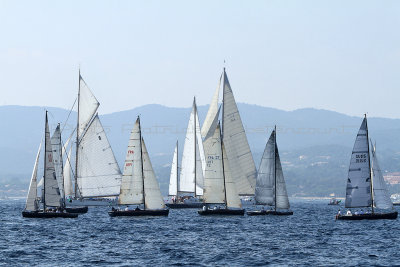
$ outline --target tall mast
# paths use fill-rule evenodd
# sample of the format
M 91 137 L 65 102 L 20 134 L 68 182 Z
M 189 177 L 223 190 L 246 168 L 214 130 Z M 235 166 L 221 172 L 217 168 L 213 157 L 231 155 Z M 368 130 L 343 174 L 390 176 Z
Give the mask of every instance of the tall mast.
M 220 128 L 220 141 L 221 147 L 222 165 L 222 169 L 224 184 L 224 192 L 225 202 L 225 206 L 226 210 L 228 208 L 227 203 L 226 186 L 225 174 L 224 167 L 224 161 L 223 144 L 221 130 Z
M 146 209 L 145 202 L 145 194 L 144 177 L 143 160 L 142 140 L 141 131 L 140 116 L 138 116 L 139 124 L 139 133 L 140 141 L 141 159 L 141 165 L 142 183 L 142 191 L 143 201 L 144 209 Z
M 47 128 L 48 121 L 47 112 L 48 112 L 46 109 L 45 122 L 45 142 L 44 159 L 44 173 L 46 173 L 47 157 L 46 153 L 47 151 L 47 144 L 46 140 Z M 45 194 L 46 188 L 46 178 L 44 174 L 43 181 L 43 209 L 45 213 L 46 211 L 46 201 L 45 196 L 47 195 Z
M 196 118 L 197 110 L 195 96 L 194 98 L 193 106 L 194 112 L 194 197 L 196 197 L 197 181 L 197 172 L 196 167 L 197 163 L 196 154 L 196 147 L 197 143 L 196 134 L 197 129 L 196 128 Z
M 78 197 L 78 182 L 77 184 L 78 177 L 77 179 L 78 173 L 78 158 L 79 152 L 78 154 L 79 148 L 79 115 L 80 97 L 80 79 L 81 81 L 80 68 L 79 70 L 78 89 L 78 97 L 77 120 L 77 124 L 76 133 L 77 131 L 76 138 L 76 148 L 75 167 L 75 199 L 79 198 Z
M 223 86 L 222 90 L 223 88 L 222 97 L 222 117 L 221 132 L 222 132 L 221 134 L 221 138 L 223 137 L 224 133 L 224 109 L 225 111 L 224 102 L 224 96 L 225 80 L 226 73 L 225 70 L 225 66 L 223 69 Z
M 369 172 L 370 178 L 370 187 L 371 199 L 371 203 L 372 213 L 374 213 L 374 204 L 373 189 L 373 185 L 371 171 L 370 157 L 370 153 L 368 132 L 367 119 L 366 114 L 364 114 L 366 122 L 366 136 L 367 140 L 368 154 Z
M 277 190 L 276 185 L 277 185 L 276 180 L 276 126 L 275 124 L 274 131 L 274 189 L 275 193 L 274 191 L 275 199 L 274 198 L 275 202 L 275 212 L 276 210 L 277 195 L 276 197 Z
M 61 203 L 63 209 L 65 206 L 65 194 L 64 177 L 63 158 L 62 156 L 63 146 L 62 142 L 61 133 L 60 134 L 59 141 L 61 150 L 59 150 L 60 156 L 61 169 L 62 181 L 62 189 L 63 187 L 62 194 L 62 201 Z M 58 123 L 58 127 L 60 127 L 60 123 Z
M 177 155 L 176 153 L 177 159 L 176 163 L 177 167 L 176 165 L 177 170 L 176 175 L 176 190 L 177 188 L 176 198 L 178 198 L 178 194 L 179 190 L 178 185 L 178 177 L 179 173 L 178 175 L 179 168 L 178 163 L 179 165 L 179 154 L 178 145 L 178 141 L 177 139 L 176 145 Z M 177 202 L 177 199 L 176 200 Z

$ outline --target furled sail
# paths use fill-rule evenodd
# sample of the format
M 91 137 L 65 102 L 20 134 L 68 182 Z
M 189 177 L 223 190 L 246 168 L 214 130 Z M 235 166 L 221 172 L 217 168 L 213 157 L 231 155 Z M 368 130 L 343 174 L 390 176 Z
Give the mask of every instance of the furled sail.
M 215 116 L 216 118 L 217 111 L 219 114 L 219 110 L 218 106 L 220 87 L 222 78 L 222 74 L 221 74 L 218 85 L 214 94 L 209 108 L 201 130 L 201 135 L 203 139 L 206 139 L 207 134 L 212 126 Z
M 204 182 L 204 191 L 203 198 L 205 203 L 212 204 L 226 204 L 225 195 L 225 191 L 222 156 L 221 144 L 220 125 L 218 124 L 214 131 L 214 135 L 204 141 L 204 145 L 206 160 L 206 164 Z
M 61 198 L 57 180 L 56 171 L 53 160 L 53 151 L 51 142 L 49 129 L 47 117 L 47 112 L 46 115 L 45 138 L 45 158 L 44 181 L 44 190 L 45 194 L 44 195 L 45 205 L 53 207 L 61 207 L 61 201 L 60 203 Z
M 275 206 L 276 204 L 276 209 L 289 209 L 290 207 L 287 191 L 282 168 L 280 158 L 276 141 L 275 142 L 275 160 L 276 168 L 275 173 L 276 171 L 276 201 Z
M 231 174 L 230 169 L 229 162 L 226 156 L 225 148 L 223 144 L 222 143 L 223 159 L 223 167 L 225 179 L 226 200 L 226 206 L 229 208 L 242 208 L 241 201 L 237 192 L 237 189 L 234 181 Z
M 143 185 L 142 162 L 142 151 L 140 137 L 141 139 L 140 128 L 140 120 L 138 117 L 131 132 L 130 139 L 129 139 L 127 152 L 122 179 L 119 198 L 119 204 L 143 204 Z
M 180 177 L 179 188 L 181 192 L 193 192 L 197 195 L 203 195 L 203 173 L 204 151 L 198 120 L 197 109 L 195 101 L 194 101 L 188 124 L 184 146 L 181 167 Z M 195 181 L 196 183 L 196 190 L 195 187 Z
M 85 129 L 88 125 L 95 114 L 100 104 L 87 85 L 81 76 L 80 74 L 79 77 L 79 88 L 78 111 L 79 128 L 77 129 L 78 133 L 78 136 L 81 136 Z
M 64 191 L 64 187 L 63 182 L 64 182 L 63 173 L 63 168 L 62 149 L 61 136 L 60 125 L 58 124 L 51 138 L 51 142 L 53 153 L 53 161 L 55 169 L 56 176 L 58 183 L 58 185 L 62 199 L 65 197 Z
M 237 186 L 239 195 L 254 195 L 255 191 L 256 175 L 256 170 L 253 158 L 250 149 L 246 135 L 236 103 L 225 70 L 224 71 L 223 96 L 223 138 L 233 178 Z
M 77 178 L 79 190 L 82 197 L 118 196 L 120 192 L 121 178 L 121 173 L 113 152 L 102 125 L 99 119 L 98 115 L 96 115 L 79 141 L 78 151 L 79 155 L 77 165 L 78 165 Z
M 345 208 L 367 207 L 371 207 L 371 183 L 369 155 L 369 148 L 368 135 L 367 120 L 368 119 L 364 118 L 356 138 L 351 157 L 348 175 L 346 192 Z
M 383 177 L 382 172 L 379 166 L 377 157 L 376 156 L 376 147 L 371 144 L 372 150 L 372 163 L 373 185 L 373 189 L 374 197 L 373 195 L 374 205 L 375 207 L 381 209 L 392 209 L 393 205 L 385 182 Z
M 144 140 L 142 139 L 143 171 L 144 188 L 145 194 L 145 209 L 161 209 L 165 208 L 165 204 L 160 190 L 159 185 L 154 172 L 150 159 Z
M 32 174 L 28 193 L 26 203 L 25 210 L 30 211 L 35 211 L 38 209 L 37 196 L 37 176 L 40 154 L 42 143 L 40 143 L 35 162 Z
M 258 172 L 256 181 L 255 196 L 256 203 L 262 205 L 269 205 L 271 206 L 275 204 L 274 194 L 275 188 L 275 131 L 273 131 L 270 136 L 265 148 L 260 164 Z
M 169 189 L 169 196 L 177 196 L 178 192 L 178 187 L 177 189 L 178 183 L 178 142 L 177 140 L 173 156 L 173 160 L 172 160 L 170 176 Z
M 71 148 L 68 153 L 67 158 L 65 162 L 63 173 L 64 179 L 64 188 L 65 196 L 72 196 L 73 194 L 72 178 L 71 173 L 71 168 L 72 170 L 71 163 L 71 158 L 72 148 Z

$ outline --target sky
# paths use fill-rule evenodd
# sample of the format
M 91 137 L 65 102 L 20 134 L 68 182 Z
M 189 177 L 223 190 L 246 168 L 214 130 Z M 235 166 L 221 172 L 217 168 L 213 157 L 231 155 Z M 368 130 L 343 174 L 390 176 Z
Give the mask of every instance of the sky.
M 139 1 L 36 1 L 0 0 L 0 105 L 54 106 L 69 109 L 76 98 L 78 86 L 78 69 L 101 104 L 99 111 L 102 115 L 153 103 L 176 107 L 190 107 L 194 95 L 201 106 L 210 102 L 224 65 L 237 102 L 253 104 L 287 110 L 312 107 L 359 116 L 367 112 L 370 116 L 379 117 L 400 118 L 400 1 L 284 1 L 243 1 L 228 0 L 192 1 L 153 0 Z

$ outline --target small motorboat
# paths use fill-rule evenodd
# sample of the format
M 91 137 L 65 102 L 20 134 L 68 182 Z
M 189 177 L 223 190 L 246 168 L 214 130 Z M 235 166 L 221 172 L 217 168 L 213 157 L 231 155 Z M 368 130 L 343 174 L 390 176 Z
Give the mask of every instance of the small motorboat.
M 332 198 L 328 204 L 329 205 L 339 205 L 341 202 L 342 201 L 335 198 Z

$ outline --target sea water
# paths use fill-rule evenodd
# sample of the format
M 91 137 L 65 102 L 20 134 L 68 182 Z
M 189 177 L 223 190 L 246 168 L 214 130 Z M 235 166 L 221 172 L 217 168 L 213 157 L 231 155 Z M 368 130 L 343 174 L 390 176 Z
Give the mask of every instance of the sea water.
M 202 266 L 222 266 L 305 265 L 321 266 L 334 265 L 393 265 L 400 264 L 400 220 L 354 221 L 334 221 L 339 206 L 328 206 L 328 200 L 322 201 L 291 200 L 294 216 L 263 216 L 201 217 L 194 209 L 170 210 L 169 217 L 123 217 L 111 218 L 106 212 L 110 209 L 106 207 L 89 208 L 88 214 L 80 215 L 78 219 L 30 219 L 21 217 L 24 201 L 2 200 L 0 204 L 0 265 L 47 266 L 121 266 L 144 265 L 160 266 L 175 265 Z

